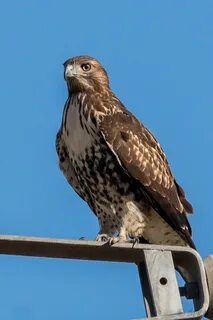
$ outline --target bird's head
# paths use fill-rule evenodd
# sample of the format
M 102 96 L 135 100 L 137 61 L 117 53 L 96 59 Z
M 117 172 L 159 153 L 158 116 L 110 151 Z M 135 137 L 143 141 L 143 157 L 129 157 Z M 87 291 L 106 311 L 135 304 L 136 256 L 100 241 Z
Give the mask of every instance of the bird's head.
M 67 83 L 68 88 L 69 92 L 74 92 L 91 91 L 100 91 L 109 89 L 109 82 L 107 74 L 105 70 L 97 60 L 91 57 L 87 56 L 79 56 L 68 59 L 64 64 L 64 77 Z

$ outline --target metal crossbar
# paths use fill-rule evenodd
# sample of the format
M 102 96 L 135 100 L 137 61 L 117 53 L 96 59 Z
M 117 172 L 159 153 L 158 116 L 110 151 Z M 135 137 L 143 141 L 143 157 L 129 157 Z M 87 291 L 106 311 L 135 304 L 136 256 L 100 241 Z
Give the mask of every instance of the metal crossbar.
M 138 265 L 139 274 L 148 318 L 143 319 L 163 320 L 184 319 L 199 319 L 206 314 L 209 303 L 209 296 L 204 266 L 201 258 L 195 250 L 189 248 L 183 247 L 164 246 L 143 244 L 137 244 L 133 246 L 131 243 L 119 243 L 109 247 L 109 244 L 95 241 L 62 239 L 54 238 L 44 238 L 23 236 L 5 235 L 0 235 L 0 254 L 29 256 L 59 258 L 109 261 L 135 263 Z M 194 304 L 194 312 L 184 314 L 180 296 L 184 295 L 189 298 L 193 298 Z M 186 283 L 185 288 L 178 288 L 176 276 L 177 269 L 185 279 Z

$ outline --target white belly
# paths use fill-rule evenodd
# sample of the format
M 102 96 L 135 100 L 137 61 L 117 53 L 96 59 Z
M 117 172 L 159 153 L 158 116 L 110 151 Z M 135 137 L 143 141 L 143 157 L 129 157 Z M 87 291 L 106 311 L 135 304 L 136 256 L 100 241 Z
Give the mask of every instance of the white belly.
M 85 150 L 91 146 L 94 140 L 93 141 L 92 135 L 87 132 L 87 130 L 82 128 L 82 124 L 80 120 L 80 116 L 79 112 L 78 105 L 77 103 L 72 103 L 69 107 L 67 112 L 66 129 L 64 133 L 64 141 L 66 145 L 68 152 L 70 155 L 81 156 L 84 154 Z M 83 123 L 86 122 L 82 114 L 81 118 Z M 88 123 L 89 127 L 90 123 Z

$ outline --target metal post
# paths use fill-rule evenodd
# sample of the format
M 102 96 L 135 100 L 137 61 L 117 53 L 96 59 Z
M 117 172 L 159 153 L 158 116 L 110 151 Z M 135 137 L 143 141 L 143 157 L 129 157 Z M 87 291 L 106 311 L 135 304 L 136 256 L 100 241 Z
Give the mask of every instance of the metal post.
M 151 289 L 152 297 L 157 316 L 168 315 L 183 313 L 182 303 L 181 302 L 179 290 L 176 277 L 175 269 L 172 257 L 171 252 L 167 251 L 149 250 L 144 250 L 145 259 L 146 271 L 148 278 L 148 282 Z
M 147 270 L 145 263 L 145 262 L 138 264 L 138 269 L 140 280 L 143 295 L 145 310 L 146 308 L 146 314 L 148 318 L 152 317 L 157 315 L 153 298 L 150 286 L 148 279 L 148 275 Z

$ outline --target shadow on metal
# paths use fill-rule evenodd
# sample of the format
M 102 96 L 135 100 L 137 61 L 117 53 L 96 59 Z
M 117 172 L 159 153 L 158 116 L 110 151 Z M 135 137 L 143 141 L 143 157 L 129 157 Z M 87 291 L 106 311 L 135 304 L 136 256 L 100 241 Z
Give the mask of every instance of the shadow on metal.
M 0 254 L 43 257 L 107 261 L 137 263 L 137 264 L 148 318 L 140 318 L 143 319 L 163 320 L 184 319 L 201 319 L 204 315 L 213 320 L 213 309 L 212 305 L 213 297 L 213 256 L 209 256 L 203 262 L 200 256 L 195 250 L 185 247 L 165 246 L 142 244 L 133 245 L 130 243 L 121 243 L 110 246 L 106 243 L 94 241 L 61 239 L 6 235 L 0 235 Z M 188 299 L 193 299 L 194 305 L 194 310 L 188 314 L 184 312 L 180 296 L 184 296 Z M 177 269 L 185 280 L 185 286 L 179 289 L 176 277 L 176 271 Z M 209 297 L 211 298 L 209 305 Z

